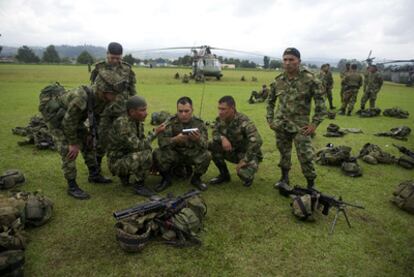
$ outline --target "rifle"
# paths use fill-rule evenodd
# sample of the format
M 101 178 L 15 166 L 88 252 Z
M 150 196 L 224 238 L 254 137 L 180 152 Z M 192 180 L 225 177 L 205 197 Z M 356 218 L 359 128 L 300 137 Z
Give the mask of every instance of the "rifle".
M 399 146 L 394 144 L 391 144 L 395 147 L 402 153 L 414 159 L 414 151 L 411 150 L 403 146 Z
M 319 204 L 323 207 L 322 214 L 326 216 L 329 214 L 329 211 L 333 206 L 336 210 L 336 214 L 330 229 L 330 234 L 333 234 L 340 211 L 343 214 L 350 229 L 351 227 L 350 222 L 346 212 L 346 207 L 348 206 L 361 209 L 364 209 L 364 207 L 360 205 L 353 204 L 346 202 L 342 201 L 342 196 L 337 199 L 335 197 L 324 194 L 314 188 L 303 188 L 299 186 L 295 186 L 292 188 L 284 182 L 278 182 L 276 186 L 279 190 L 280 194 L 286 197 L 293 195 L 304 196 L 302 195 L 308 194 L 312 196 L 312 198 L 316 198 Z

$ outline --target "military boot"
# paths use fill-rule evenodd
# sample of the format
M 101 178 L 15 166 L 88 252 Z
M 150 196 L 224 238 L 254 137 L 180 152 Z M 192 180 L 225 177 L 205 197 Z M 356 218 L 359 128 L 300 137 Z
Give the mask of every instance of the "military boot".
M 89 171 L 89 175 L 88 180 L 90 183 L 94 183 L 105 184 L 112 183 L 112 180 L 103 176 L 100 171 L 100 168 L 96 166 L 90 166 L 92 167 L 88 167 Z
M 337 108 L 334 106 L 333 107 L 333 103 L 332 99 L 328 99 L 330 108 L 332 110 Z
M 201 174 L 195 173 L 191 179 L 191 184 L 195 186 L 202 191 L 204 191 L 208 189 L 208 188 L 207 184 L 203 183 L 201 179 Z
M 289 175 L 289 173 L 290 169 L 285 168 L 281 168 L 281 177 L 279 181 L 280 182 L 284 183 L 288 185 L 290 184 Z
M 308 179 L 307 177 L 307 188 L 310 189 L 314 188 L 315 183 L 314 185 L 314 179 Z
M 349 110 L 348 109 L 347 116 L 351 116 L 352 112 L 353 111 Z
M 150 197 L 156 194 L 150 189 L 145 186 L 144 181 L 139 181 L 135 184 L 133 189 L 136 194 L 146 197 Z
M 156 192 L 160 192 L 164 190 L 169 186 L 170 186 L 172 182 L 171 180 L 171 176 L 169 172 L 160 172 L 160 174 L 162 177 L 162 179 L 160 183 L 155 186 L 155 190 Z
M 339 112 L 337 113 L 340 115 L 345 115 L 345 110 L 341 108 Z
M 67 180 L 68 186 L 68 191 L 67 191 L 69 195 L 77 199 L 85 200 L 90 198 L 90 195 L 82 190 L 83 189 L 80 189 L 76 181 L 76 179 L 70 179 L 72 180 Z
M 215 164 L 219 170 L 219 172 L 220 172 L 218 176 L 213 178 L 209 181 L 209 184 L 216 185 L 214 184 L 219 184 L 230 181 L 230 175 L 227 166 L 225 162 L 218 162 L 214 161 Z
M 124 176 L 119 176 L 121 183 L 123 186 L 128 186 L 129 184 L 130 175 L 126 175 Z

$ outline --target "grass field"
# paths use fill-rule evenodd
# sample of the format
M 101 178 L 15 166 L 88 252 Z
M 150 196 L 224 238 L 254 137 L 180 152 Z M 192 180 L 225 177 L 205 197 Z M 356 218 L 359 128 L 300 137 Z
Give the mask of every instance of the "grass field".
M 26 125 L 30 117 L 36 113 L 39 90 L 50 82 L 57 81 L 69 89 L 88 83 L 87 66 L 0 65 L 0 172 L 10 168 L 18 168 L 24 171 L 28 181 L 20 189 L 31 191 L 40 189 L 55 202 L 53 220 L 46 225 L 29 231 L 31 241 L 26 251 L 26 276 L 414 276 L 414 216 L 400 210 L 388 201 L 397 183 L 414 177 L 414 172 L 391 165 L 369 165 L 361 161 L 364 177 L 354 179 L 343 175 L 338 168 L 317 166 L 317 187 L 324 193 L 343 197 L 345 201 L 364 205 L 366 210 L 348 209 L 352 229 L 348 228 L 343 217 L 338 220 L 334 236 L 327 235 L 334 216 L 334 210 L 328 217 L 319 216 L 314 224 L 297 221 L 291 213 L 289 199 L 281 197 L 272 186 L 280 176 L 278 165 L 279 154 L 275 146 L 274 133 L 267 126 L 265 118 L 265 104 L 248 105 L 247 100 L 252 89 L 258 90 L 262 83 L 270 83 L 277 73 L 256 71 L 225 71 L 222 81 L 211 80 L 205 84 L 184 84 L 173 79 L 174 72 L 187 73 L 190 69 L 136 69 L 138 93 L 146 97 L 150 112 L 165 110 L 174 112 L 176 98 L 186 95 L 194 99 L 195 114 L 199 115 L 202 91 L 206 92 L 201 116 L 205 120 L 213 120 L 216 116 L 216 102 L 221 96 L 229 94 L 235 97 L 239 110 L 249 116 L 256 124 L 264 140 L 263 148 L 264 158 L 252 188 L 245 188 L 239 181 L 231 164 L 232 182 L 222 186 L 211 186 L 203 195 L 209 208 L 202 237 L 203 245 L 198 248 L 177 249 L 160 244 L 149 244 L 142 253 L 128 254 L 122 251 L 115 240 L 113 211 L 126 208 L 146 199 L 135 195 L 116 180 L 114 184 L 102 186 L 87 183 L 87 173 L 82 158 L 78 159 L 78 183 L 93 196 L 89 201 L 79 201 L 66 196 L 66 185 L 60 169 L 60 160 L 57 152 L 39 151 L 30 146 L 20 147 L 15 143 L 22 138 L 11 135 L 11 128 Z M 336 145 L 345 144 L 351 146 L 355 156 L 366 142 L 372 142 L 395 155 L 399 152 L 391 146 L 392 141 L 414 150 L 414 141 L 412 133 L 406 143 L 372 135 L 379 131 L 386 131 L 395 126 L 407 125 L 414 130 L 414 89 L 397 84 L 386 83 L 379 95 L 378 106 L 384 108 L 399 106 L 411 113 L 410 119 L 395 119 L 382 116 L 376 118 L 338 117 L 333 121 L 327 119 L 322 123 L 314 140 L 314 147 L 318 149 L 331 142 Z M 330 121 L 340 126 L 361 128 L 365 134 L 349 134 L 342 138 L 327 138 L 322 135 Z M 297 158 L 293 154 L 292 184 L 305 184 Z M 185 192 L 192 187 L 185 181 L 177 181 L 169 190 L 176 194 Z M 335 74 L 334 103 L 339 108 L 339 76 Z M 205 177 L 205 181 L 217 175 L 217 170 L 212 163 Z M 151 187 L 159 181 L 158 177 L 150 177 L 147 183 Z M 250 82 L 252 76 L 256 76 L 260 82 Z M 247 78 L 246 82 L 239 81 L 242 74 Z M 105 165 L 104 173 L 110 175 Z

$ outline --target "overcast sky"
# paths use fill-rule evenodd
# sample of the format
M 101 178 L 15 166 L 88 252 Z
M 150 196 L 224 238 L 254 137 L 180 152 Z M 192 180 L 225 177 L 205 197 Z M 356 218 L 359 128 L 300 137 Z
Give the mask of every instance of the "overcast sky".
M 330 58 L 366 58 L 369 50 L 373 49 L 373 56 L 392 59 L 414 59 L 414 0 L 367 0 L 339 0 L 333 1 L 313 0 L 228 0 L 224 1 L 214 0 L 179 0 L 175 1 L 161 0 L 140 1 L 136 0 L 99 0 L 93 1 L 79 0 L 0 0 L 0 45 L 19 46 L 23 45 L 40 46 L 67 44 L 72 45 L 88 44 L 105 46 L 111 41 L 118 41 L 127 49 L 133 50 L 164 47 L 206 45 L 263 53 L 276 57 L 280 56 L 285 47 L 294 46 L 300 50 L 304 59 L 317 57 Z

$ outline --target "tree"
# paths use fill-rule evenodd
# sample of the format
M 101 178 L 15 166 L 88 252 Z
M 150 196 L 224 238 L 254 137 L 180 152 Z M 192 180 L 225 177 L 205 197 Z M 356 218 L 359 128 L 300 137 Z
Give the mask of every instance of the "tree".
M 270 68 L 269 67 L 270 62 L 270 58 L 268 56 L 264 56 L 263 63 L 264 61 L 264 66 L 262 66 L 266 69 Z
M 277 69 L 282 68 L 282 62 L 277 60 L 271 60 L 269 64 L 269 68 L 273 69 Z
M 42 61 L 48 63 L 58 63 L 60 62 L 60 58 L 56 50 L 54 45 L 49 45 L 46 49 L 44 53 L 43 54 Z
M 15 56 L 16 58 L 19 62 L 28 63 L 38 63 L 40 60 L 38 56 L 36 56 L 32 49 L 27 46 L 24 45 L 18 49 L 17 55 Z
M 127 54 L 129 55 L 125 55 L 123 58 L 123 61 L 131 65 L 133 65 L 136 61 L 136 59 L 131 55 L 133 54 Z
M 94 58 L 88 51 L 84 50 L 85 51 L 81 52 L 77 58 L 77 63 L 80 64 L 90 64 L 94 63 L 95 59 Z

